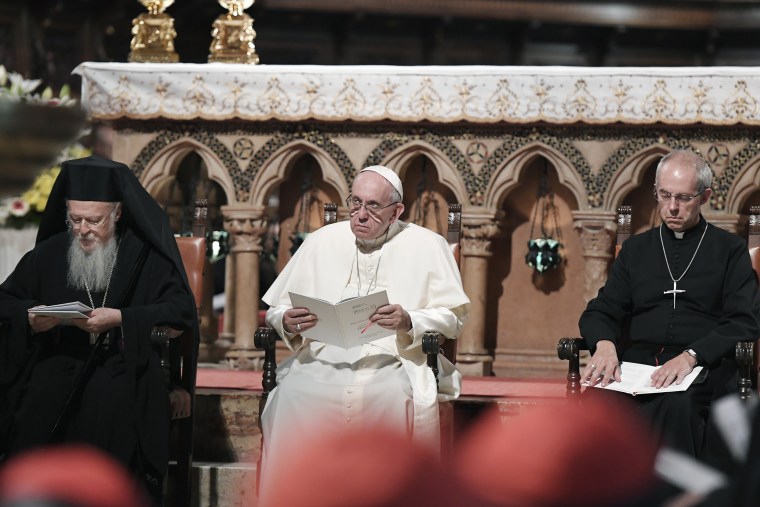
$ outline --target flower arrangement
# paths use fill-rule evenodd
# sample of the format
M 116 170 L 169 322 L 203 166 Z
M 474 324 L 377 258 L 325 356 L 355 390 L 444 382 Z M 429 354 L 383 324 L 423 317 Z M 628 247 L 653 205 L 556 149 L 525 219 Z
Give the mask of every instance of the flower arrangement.
M 10 198 L 0 201 L 0 227 L 20 229 L 26 227 L 38 225 L 40 221 L 53 185 L 61 170 L 60 164 L 65 160 L 87 157 L 92 151 L 77 143 L 65 149 L 56 165 L 44 171 L 36 177 L 30 188 L 20 196 Z
M 0 65 L 0 101 L 21 102 L 36 104 L 55 106 L 72 106 L 77 104 L 77 100 L 70 97 L 70 86 L 64 85 L 59 92 L 58 97 L 55 96 L 52 88 L 48 86 L 40 93 L 34 93 L 40 86 L 42 80 L 36 79 L 25 79 L 19 74 L 15 72 L 8 72 L 3 65 Z

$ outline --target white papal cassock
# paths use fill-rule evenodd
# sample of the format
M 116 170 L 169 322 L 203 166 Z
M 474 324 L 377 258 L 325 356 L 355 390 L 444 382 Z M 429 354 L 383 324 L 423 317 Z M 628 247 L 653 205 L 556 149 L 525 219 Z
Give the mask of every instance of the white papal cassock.
M 391 225 L 387 235 L 371 241 L 357 240 L 351 231 L 349 221 L 321 227 L 307 238 L 262 299 L 270 306 L 266 319 L 295 354 L 277 368 L 277 386 L 268 399 L 262 418 L 264 436 L 262 488 L 266 487 L 266 472 L 288 441 L 325 428 L 354 428 L 377 423 L 390 424 L 407 431 L 416 441 L 435 447 L 440 445 L 438 400 L 451 400 L 459 395 L 462 377 L 450 362 L 439 355 L 439 387 L 421 349 L 421 339 L 424 331 L 438 331 L 452 339 L 459 335 L 469 308 L 469 300 L 463 290 L 458 268 L 446 242 L 441 236 L 427 229 L 397 221 Z M 285 332 L 282 322 L 283 313 L 290 307 L 289 291 L 333 302 L 386 289 L 391 304 L 400 304 L 411 316 L 412 330 L 346 350 Z

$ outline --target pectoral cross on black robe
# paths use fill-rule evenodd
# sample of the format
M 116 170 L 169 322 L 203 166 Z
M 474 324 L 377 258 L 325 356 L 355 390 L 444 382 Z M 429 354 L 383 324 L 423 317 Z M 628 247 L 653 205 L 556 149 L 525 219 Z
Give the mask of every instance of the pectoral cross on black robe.
M 673 289 L 664 291 L 663 294 L 672 294 L 673 296 L 673 307 L 675 310 L 676 306 L 676 300 L 677 294 L 686 292 L 686 290 L 680 289 L 682 290 L 677 289 L 677 281 L 673 280 Z

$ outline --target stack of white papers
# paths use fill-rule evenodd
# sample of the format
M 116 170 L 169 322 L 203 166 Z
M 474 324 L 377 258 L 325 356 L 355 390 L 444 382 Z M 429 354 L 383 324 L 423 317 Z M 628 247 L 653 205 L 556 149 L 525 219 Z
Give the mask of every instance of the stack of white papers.
M 654 366 L 628 362 L 621 362 L 621 382 L 613 382 L 603 388 L 600 383 L 593 387 L 623 392 L 634 395 L 649 394 L 658 394 L 672 392 L 685 391 L 691 385 L 702 370 L 701 366 L 695 367 L 690 374 L 689 373 L 679 385 L 674 383 L 667 387 L 656 388 L 651 385 L 651 376 L 660 366 Z
M 315 326 L 301 333 L 304 337 L 341 347 L 346 349 L 362 345 L 369 342 L 395 334 L 394 330 L 383 328 L 379 325 L 370 323 L 369 318 L 376 309 L 389 303 L 386 291 L 382 291 L 365 296 L 354 298 L 335 304 L 319 299 L 289 292 L 292 306 L 306 308 L 319 319 Z
M 56 317 L 61 319 L 88 318 L 90 317 L 86 314 L 93 310 L 92 308 L 80 302 L 69 302 L 60 304 L 36 307 L 28 310 L 29 313 L 36 315 Z

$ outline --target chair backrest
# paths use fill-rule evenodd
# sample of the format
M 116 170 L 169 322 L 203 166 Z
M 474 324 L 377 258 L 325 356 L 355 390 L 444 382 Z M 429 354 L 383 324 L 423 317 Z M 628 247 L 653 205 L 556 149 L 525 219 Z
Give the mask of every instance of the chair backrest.
M 324 225 L 333 224 L 337 222 L 337 203 L 324 203 Z
M 448 226 L 446 238 L 458 266 L 460 266 L 460 247 L 462 235 L 461 218 L 461 204 L 449 204 L 448 209 Z
M 197 368 L 198 345 L 192 333 L 186 331 L 171 342 L 171 347 L 176 347 L 180 364 L 170 361 L 171 378 L 190 395 L 190 417 L 175 419 L 177 437 L 170 445 L 170 456 L 177 461 L 171 505 L 182 506 L 191 504 L 191 483 L 193 424 L 195 403 L 194 398 Z M 199 319 L 202 304 L 203 282 L 207 263 L 206 252 L 206 233 L 207 199 L 197 199 L 195 203 L 192 237 L 177 237 L 176 239 L 189 284 L 194 297 Z M 175 356 L 167 351 L 171 356 Z
M 753 268 L 760 277 L 760 206 L 752 206 L 750 209 L 749 230 L 748 237 L 748 246 Z
M 201 295 L 203 287 L 203 279 L 206 256 L 206 240 L 205 236 L 206 228 L 207 206 L 207 200 L 203 199 L 198 199 L 195 203 L 194 216 L 192 230 L 192 236 L 188 237 L 177 237 L 176 239 L 182 260 L 188 279 L 189 284 L 196 301 L 196 307 L 200 309 L 201 303 Z
M 460 256 L 462 232 L 461 221 L 461 204 L 449 204 L 448 209 L 448 226 L 446 238 L 452 253 L 456 261 L 457 266 L 461 268 L 461 263 Z M 444 356 L 452 363 L 456 363 L 457 341 L 453 339 L 445 339 L 441 346 L 441 350 Z
M 620 206 L 618 209 L 618 223 L 617 236 L 615 248 L 615 258 L 619 253 L 623 242 L 631 236 L 631 226 L 632 206 Z
M 750 210 L 748 240 L 748 247 L 753 269 L 759 278 L 760 276 L 760 206 L 751 206 Z M 760 377 L 760 338 L 754 345 L 751 381 L 760 388 L 760 383 L 757 378 Z
M 202 302 L 201 298 L 202 294 L 206 247 L 206 242 L 204 237 L 180 237 L 176 239 L 182 260 L 188 279 L 189 284 L 195 300 L 197 310 L 200 311 Z

